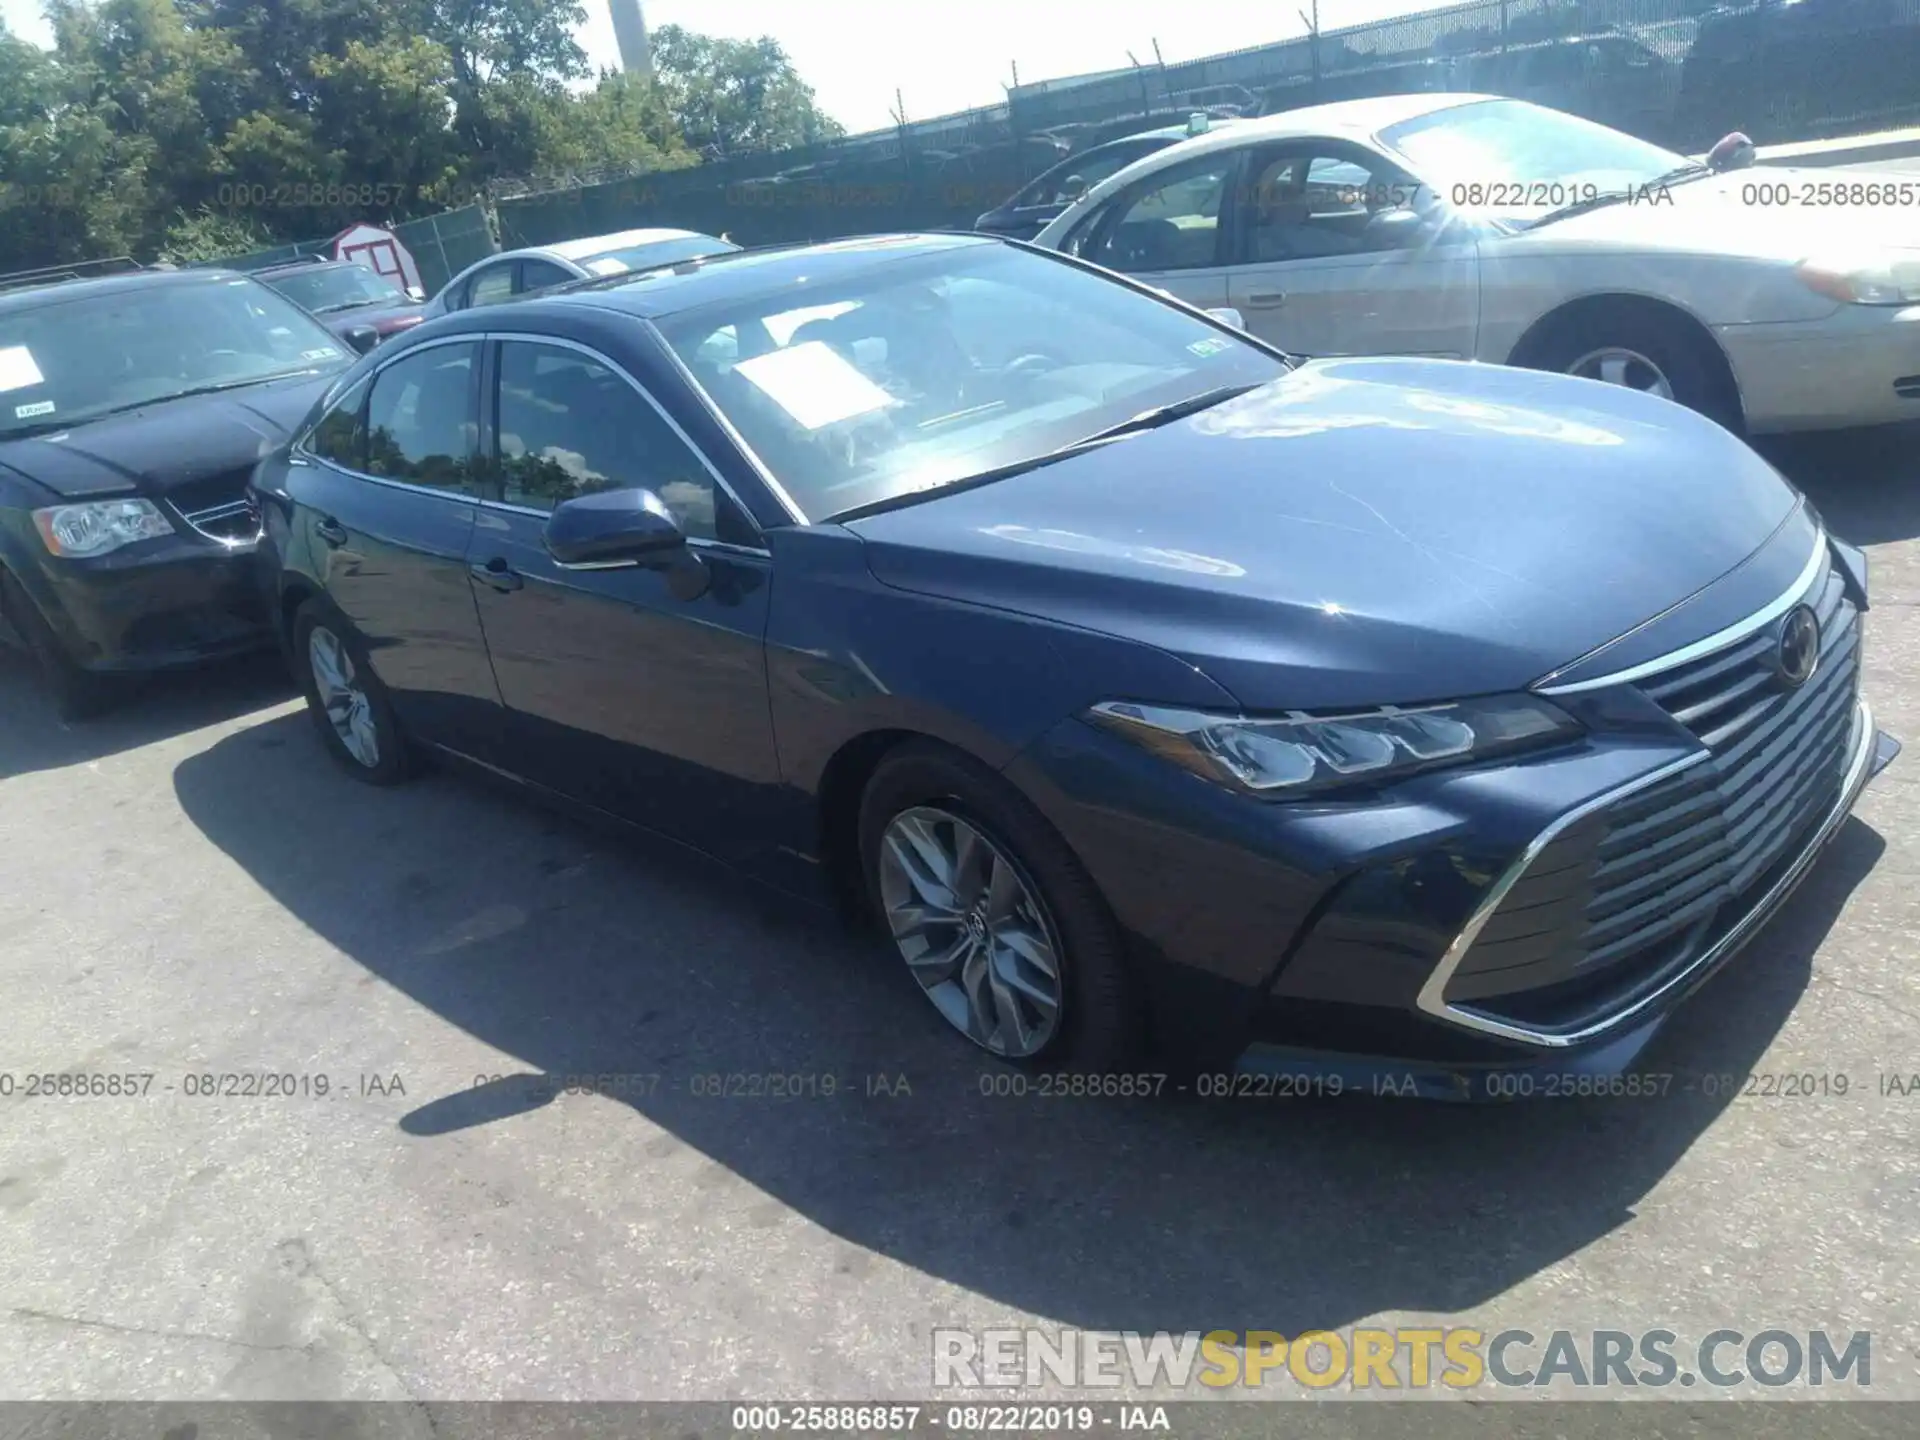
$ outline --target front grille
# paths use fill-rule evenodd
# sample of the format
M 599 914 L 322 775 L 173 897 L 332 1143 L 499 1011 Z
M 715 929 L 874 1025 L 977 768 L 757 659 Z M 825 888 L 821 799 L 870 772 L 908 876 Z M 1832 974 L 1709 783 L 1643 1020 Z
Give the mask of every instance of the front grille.
M 260 533 L 260 517 L 246 490 L 249 470 L 221 474 L 176 487 L 167 493 L 167 503 L 197 532 L 224 545 L 239 545 L 255 541 Z
M 1839 796 L 1858 685 L 1860 625 L 1838 571 L 1827 565 L 1806 594 L 1820 623 L 1821 647 L 1813 676 L 1797 690 L 1784 687 L 1775 666 L 1783 620 L 1721 650 L 1643 679 L 1639 688 L 1707 746 L 1708 758 L 1577 823 L 1545 847 L 1481 931 L 1447 987 L 1448 1001 L 1466 1001 L 1522 1023 L 1549 1027 L 1581 1023 L 1662 982 L 1725 934 L 1751 909 L 1784 861 L 1792 859 Z

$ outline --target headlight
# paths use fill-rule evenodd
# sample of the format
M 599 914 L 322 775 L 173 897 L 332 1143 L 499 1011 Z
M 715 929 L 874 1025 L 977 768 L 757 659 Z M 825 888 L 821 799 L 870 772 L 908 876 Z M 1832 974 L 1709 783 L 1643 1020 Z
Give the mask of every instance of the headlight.
M 1574 739 L 1583 727 L 1554 705 L 1530 695 L 1516 694 L 1413 709 L 1391 708 L 1332 718 L 1302 715 L 1250 718 L 1114 701 L 1094 706 L 1086 718 L 1205 778 L 1269 799 L 1286 799 L 1350 785 L 1389 782 L 1423 769 L 1474 762 Z
M 101 555 L 136 541 L 176 534 L 168 519 L 148 500 L 134 498 L 64 505 L 35 510 L 32 517 L 48 550 L 56 556 L 80 558 Z
M 1920 249 L 1891 249 L 1858 256 L 1821 256 L 1803 261 L 1795 271 L 1801 281 L 1816 292 L 1844 303 L 1868 305 L 1897 305 L 1920 302 Z

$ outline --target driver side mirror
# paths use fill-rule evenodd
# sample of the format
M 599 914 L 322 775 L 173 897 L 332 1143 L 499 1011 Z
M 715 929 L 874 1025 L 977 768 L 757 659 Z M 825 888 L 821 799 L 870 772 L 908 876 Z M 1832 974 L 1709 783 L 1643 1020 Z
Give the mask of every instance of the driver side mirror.
M 686 535 L 662 499 L 650 489 L 632 488 L 597 492 L 569 499 L 557 506 L 550 516 L 544 533 L 547 550 L 558 563 L 568 566 L 605 566 L 668 561 L 685 549 Z
M 1412 249 L 1436 226 L 1433 219 L 1412 208 L 1401 207 L 1379 212 L 1368 221 L 1365 230 L 1366 239 L 1374 249 Z
M 365 354 L 377 346 L 381 338 L 379 333 L 372 325 L 356 325 L 347 330 L 344 337 L 348 345 L 358 353 Z
M 1239 309 L 1232 307 L 1207 307 L 1205 313 L 1216 321 L 1240 330 L 1246 330 L 1244 318 Z
M 1752 140 L 1742 132 L 1731 132 L 1715 144 L 1706 156 L 1706 163 L 1713 172 L 1719 173 L 1751 167 L 1756 161 L 1756 152 Z

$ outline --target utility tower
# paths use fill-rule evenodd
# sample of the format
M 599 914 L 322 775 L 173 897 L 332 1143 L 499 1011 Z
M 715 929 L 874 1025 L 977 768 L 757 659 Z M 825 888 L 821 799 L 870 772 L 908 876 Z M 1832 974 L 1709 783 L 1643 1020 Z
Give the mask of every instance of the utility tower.
M 641 0 L 608 0 L 620 58 L 622 71 L 636 75 L 649 73 L 651 66 L 649 45 Z

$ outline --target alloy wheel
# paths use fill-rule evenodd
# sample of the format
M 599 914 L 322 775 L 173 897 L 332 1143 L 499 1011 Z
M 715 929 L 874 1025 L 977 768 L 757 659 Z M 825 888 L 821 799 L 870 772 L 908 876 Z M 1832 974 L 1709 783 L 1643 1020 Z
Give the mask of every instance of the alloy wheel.
M 1661 368 L 1645 355 L 1633 350 L 1617 346 L 1597 349 L 1575 360 L 1568 368 L 1567 374 L 1634 389 L 1669 400 L 1675 399 L 1671 383 Z
M 310 632 L 308 648 L 309 661 L 318 697 L 337 738 L 356 762 L 369 769 L 377 768 L 381 757 L 377 725 L 366 690 L 362 686 L 350 655 L 340 638 L 325 625 L 315 625 Z
M 1011 858 L 970 822 L 946 810 L 922 805 L 899 813 L 881 836 L 878 866 L 882 906 L 897 948 L 923 990 L 947 1021 L 989 1052 L 1012 1060 L 1038 1055 L 1058 1031 L 1063 999 L 1056 927 L 1046 909 Z

